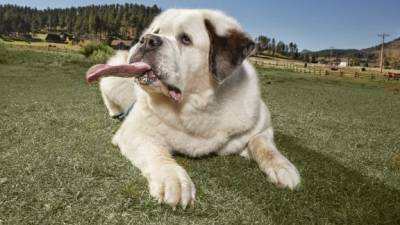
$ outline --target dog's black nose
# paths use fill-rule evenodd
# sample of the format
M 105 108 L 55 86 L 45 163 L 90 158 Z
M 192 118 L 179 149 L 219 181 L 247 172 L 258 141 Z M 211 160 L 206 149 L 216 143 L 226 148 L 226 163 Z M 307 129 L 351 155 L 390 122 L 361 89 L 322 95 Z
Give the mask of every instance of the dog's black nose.
M 145 37 L 144 35 L 140 41 L 141 44 L 145 46 L 143 47 L 147 50 L 151 50 L 157 48 L 161 46 L 163 42 L 161 38 L 159 36 L 151 34 L 146 34 Z

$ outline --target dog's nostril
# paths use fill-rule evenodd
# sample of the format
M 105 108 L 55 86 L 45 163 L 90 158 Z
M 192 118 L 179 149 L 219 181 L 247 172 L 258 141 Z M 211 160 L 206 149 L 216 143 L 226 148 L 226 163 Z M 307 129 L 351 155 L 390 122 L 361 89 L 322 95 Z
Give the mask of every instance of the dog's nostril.
M 153 47 L 156 46 L 154 39 L 150 39 L 149 41 L 149 45 Z
M 148 47 L 153 48 L 158 47 L 162 45 L 162 39 L 159 37 L 155 35 L 149 35 L 144 38 L 146 38 L 145 42 L 147 42 Z
M 155 47 L 161 46 L 162 45 L 162 41 L 160 37 L 155 36 L 153 37 L 149 40 L 149 42 L 150 46 Z
M 154 49 L 161 46 L 163 43 L 162 39 L 158 36 L 150 34 L 146 34 L 142 39 L 144 40 L 140 40 L 140 42 L 144 47 L 144 48 L 149 50 Z

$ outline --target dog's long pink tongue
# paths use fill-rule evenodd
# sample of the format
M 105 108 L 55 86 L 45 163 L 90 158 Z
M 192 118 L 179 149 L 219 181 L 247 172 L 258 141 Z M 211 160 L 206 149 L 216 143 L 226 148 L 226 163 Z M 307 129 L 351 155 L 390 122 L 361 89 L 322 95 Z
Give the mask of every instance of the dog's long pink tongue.
M 138 62 L 136 63 L 130 64 L 116 65 L 98 64 L 93 66 L 87 71 L 86 75 L 86 79 L 89 83 L 97 80 L 102 77 L 110 76 L 125 77 L 133 77 L 141 75 L 152 68 L 147 64 L 143 62 Z

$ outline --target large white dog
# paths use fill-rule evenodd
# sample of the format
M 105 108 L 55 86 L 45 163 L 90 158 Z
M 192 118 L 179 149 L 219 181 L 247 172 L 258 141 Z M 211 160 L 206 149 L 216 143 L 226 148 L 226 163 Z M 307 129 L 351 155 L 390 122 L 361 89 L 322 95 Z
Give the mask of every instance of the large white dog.
M 157 199 L 174 207 L 179 204 L 184 208 L 192 204 L 195 198 L 195 187 L 187 172 L 172 158 L 172 153 L 177 152 L 194 158 L 214 153 L 219 155 L 238 154 L 254 160 L 275 184 L 292 189 L 300 182 L 299 174 L 295 166 L 277 150 L 273 140 L 273 132 L 269 111 L 260 96 L 256 71 L 246 58 L 254 48 L 254 43 L 242 30 L 238 22 L 218 11 L 202 10 L 170 9 L 157 16 L 136 45 L 129 52 L 120 52 L 108 61 L 108 65 L 96 65 L 89 70 L 87 76 L 88 82 L 102 77 L 100 87 L 105 104 L 111 116 L 127 115 L 120 128 L 113 138 L 113 142 L 134 165 L 139 168 L 148 181 L 151 195 Z

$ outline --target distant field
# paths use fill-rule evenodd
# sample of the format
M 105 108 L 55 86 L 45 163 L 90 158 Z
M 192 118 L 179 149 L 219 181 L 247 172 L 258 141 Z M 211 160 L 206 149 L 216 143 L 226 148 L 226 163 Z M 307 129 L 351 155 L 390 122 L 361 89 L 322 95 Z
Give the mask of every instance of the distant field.
M 51 43 L 45 42 L 46 35 L 42 34 L 37 34 L 33 36 L 35 37 L 33 38 L 38 38 L 44 40 L 41 42 L 35 42 L 15 41 L 5 41 L 0 38 L 0 41 L 4 41 L 2 42 L 7 46 L 15 48 L 18 48 L 38 50 L 57 51 L 62 52 L 62 51 L 66 52 L 73 51 L 78 51 L 81 47 L 78 45 L 67 44 L 57 43 Z
M 178 162 L 188 171 L 198 190 L 197 200 L 193 209 L 172 211 L 169 207 L 157 205 L 149 196 L 144 178 L 111 144 L 111 136 L 121 124 L 108 118 L 96 85 L 88 86 L 83 79 L 85 72 L 92 62 L 80 55 L 71 53 L 39 52 L 16 49 L 6 49 L 0 47 L 0 148 L 0 224 L 208 224 L 400 224 L 400 94 L 396 91 L 399 86 L 393 82 L 345 79 L 337 77 L 321 77 L 278 70 L 259 68 L 262 93 L 273 115 L 277 144 L 284 154 L 297 165 L 303 179 L 300 188 L 294 191 L 278 189 L 270 183 L 253 162 L 249 162 L 238 156 L 210 157 L 203 159 L 193 159 L 178 157 Z
M 73 51 L 77 51 L 81 48 L 80 47 L 79 45 L 73 45 L 56 43 L 40 42 L 30 42 L 30 43 L 22 41 L 15 41 L 11 42 L 5 42 L 5 45 L 16 48 L 31 49 L 36 49 L 52 51 L 66 51 L 64 52 Z
M 45 41 L 47 34 L 34 34 L 34 36 L 33 34 L 34 38 L 38 38 L 44 41 Z

